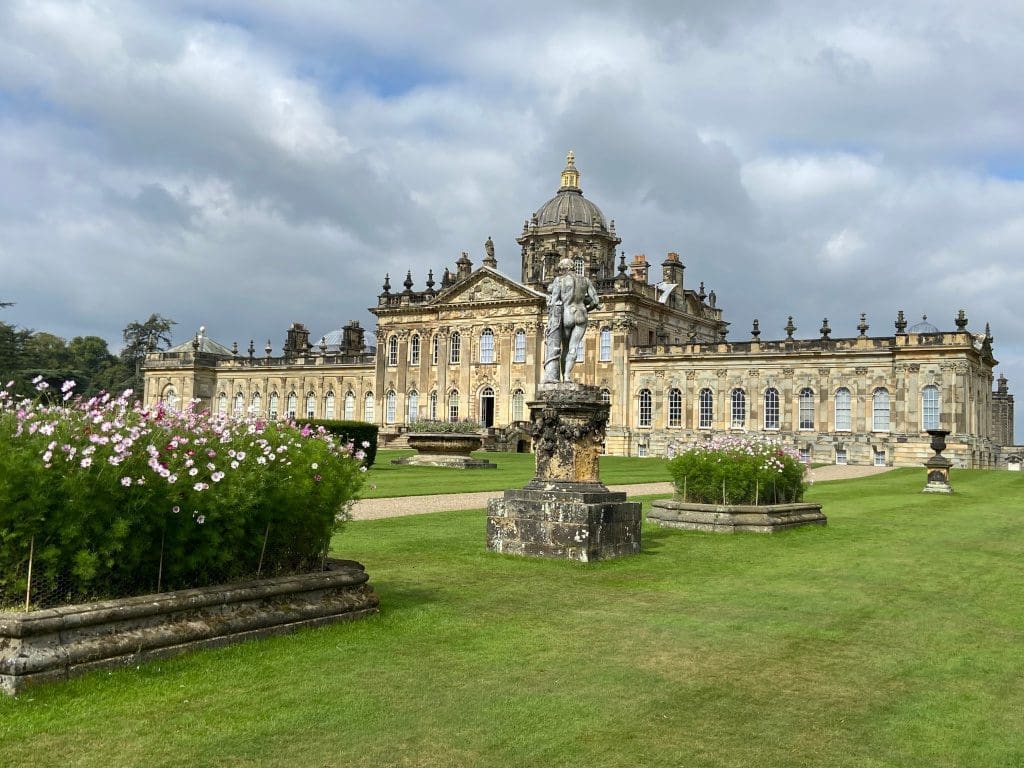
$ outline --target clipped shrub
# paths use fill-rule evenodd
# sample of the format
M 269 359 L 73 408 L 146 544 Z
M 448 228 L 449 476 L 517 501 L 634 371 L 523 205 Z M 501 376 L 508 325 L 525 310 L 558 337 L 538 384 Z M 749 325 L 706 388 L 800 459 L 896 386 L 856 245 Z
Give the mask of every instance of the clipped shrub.
M 455 421 L 427 420 L 420 420 L 409 423 L 408 431 L 412 433 L 461 434 L 467 434 L 476 433 L 482 430 L 483 426 L 479 423 L 471 420 Z
M 696 503 L 743 505 L 801 502 L 806 485 L 804 480 L 806 468 L 795 451 L 769 439 L 729 437 L 714 437 L 708 442 L 688 447 L 667 463 L 680 500 Z
M 373 466 L 378 448 L 378 426 L 367 422 L 348 420 L 304 419 L 295 422 L 300 425 L 308 424 L 316 428 L 322 427 L 346 443 L 351 443 L 364 452 L 364 463 L 367 468 Z
M 32 595 L 45 596 L 49 604 L 146 593 L 156 590 L 208 585 L 254 575 L 318 569 L 363 480 L 362 452 L 349 443 L 341 443 L 325 430 L 259 420 L 170 410 L 161 405 L 149 410 L 129 401 L 129 394 L 71 401 L 70 382 L 65 385 L 64 405 L 52 406 L 26 400 L 16 402 L 6 390 L 0 390 L 0 605 L 15 606 L 25 599 L 30 551 L 32 559 Z

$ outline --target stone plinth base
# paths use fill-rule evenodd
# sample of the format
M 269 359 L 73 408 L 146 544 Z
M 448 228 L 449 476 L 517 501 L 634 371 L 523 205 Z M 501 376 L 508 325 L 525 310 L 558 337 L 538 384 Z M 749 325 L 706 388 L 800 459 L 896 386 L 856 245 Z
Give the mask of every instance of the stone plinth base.
M 950 494 L 954 492 L 950 484 L 946 481 L 933 481 L 929 480 L 926 485 L 922 490 L 923 493 L 935 493 Z
M 687 530 L 708 531 L 727 533 L 742 531 L 771 533 L 805 525 L 825 525 L 827 520 L 819 504 L 801 503 L 773 505 L 722 505 L 687 503 L 674 500 L 653 501 L 647 516 L 648 520 L 662 526 Z
M 478 459 L 466 456 L 435 454 L 418 454 L 413 456 L 397 459 L 393 459 L 391 463 L 397 465 L 425 466 L 442 467 L 462 469 L 497 469 L 497 464 L 483 459 Z
M 21 613 L 0 613 L 0 693 L 16 694 L 29 685 L 62 679 L 94 669 L 133 665 L 146 660 L 164 658 L 201 648 L 220 646 L 260 637 L 336 622 L 361 618 L 378 612 L 378 598 L 367 582 L 369 578 L 361 565 L 352 561 L 334 561 L 328 571 L 141 596 Z
M 487 539 L 488 550 L 501 553 L 575 560 L 584 562 L 638 554 L 641 546 L 641 507 L 639 503 L 626 501 L 626 493 L 609 491 L 596 482 L 592 490 L 507 490 L 502 499 L 491 499 L 488 506 Z

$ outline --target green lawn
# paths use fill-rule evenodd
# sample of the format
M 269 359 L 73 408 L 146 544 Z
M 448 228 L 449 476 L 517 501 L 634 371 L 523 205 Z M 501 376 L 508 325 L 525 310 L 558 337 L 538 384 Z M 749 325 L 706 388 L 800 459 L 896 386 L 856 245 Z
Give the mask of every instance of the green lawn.
M 919 767 L 1019 768 L 1024 762 L 1024 473 L 955 471 L 953 497 L 923 495 L 923 470 L 900 470 L 870 478 L 819 484 L 808 495 L 824 504 L 830 525 L 770 536 L 700 534 L 645 527 L 641 556 L 591 565 L 489 555 L 484 548 L 484 512 L 456 512 L 350 524 L 337 541 L 337 554 L 364 561 L 383 603 L 380 617 L 37 688 L 16 700 L 0 700 L 0 764 L 15 766 L 552 766 Z
M 497 491 L 521 487 L 533 477 L 535 456 L 528 453 L 476 452 L 473 457 L 486 459 L 498 465 L 496 469 L 462 470 L 432 467 L 417 467 L 391 464 L 392 459 L 415 454 L 412 450 L 381 450 L 367 476 L 367 483 L 360 495 L 365 498 L 423 495 L 454 492 Z M 670 481 L 665 459 L 610 456 L 601 456 L 600 461 L 600 477 L 606 485 Z

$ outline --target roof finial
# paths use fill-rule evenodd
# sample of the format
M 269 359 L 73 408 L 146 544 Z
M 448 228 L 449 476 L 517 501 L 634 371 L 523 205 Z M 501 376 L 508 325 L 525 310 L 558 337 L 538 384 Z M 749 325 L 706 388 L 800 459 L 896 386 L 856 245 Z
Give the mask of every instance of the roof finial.
M 560 191 L 568 189 L 579 190 L 579 172 L 575 166 L 575 158 L 573 150 L 569 150 L 567 154 L 567 164 L 561 175 L 561 184 Z

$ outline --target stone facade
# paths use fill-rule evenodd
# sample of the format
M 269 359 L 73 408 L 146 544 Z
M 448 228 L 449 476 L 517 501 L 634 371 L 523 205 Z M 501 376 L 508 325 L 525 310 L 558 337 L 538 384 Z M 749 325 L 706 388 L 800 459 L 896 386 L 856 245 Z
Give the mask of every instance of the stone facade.
M 602 305 L 590 313 L 582 360 L 573 370 L 574 379 L 601 388 L 610 407 L 605 451 L 621 455 L 662 456 L 711 434 L 729 431 L 771 435 L 799 449 L 811 461 L 859 464 L 920 465 L 929 457 L 927 426 L 951 430 L 946 456 L 962 467 L 996 467 L 1002 446 L 1013 442 L 1012 398 L 1001 378 L 1000 389 L 992 392 L 994 359 L 991 332 L 972 333 L 962 310 L 953 320 L 954 330 L 942 331 L 924 321 L 909 327 L 900 311 L 890 334 L 872 335 L 863 315 L 855 337 L 833 339 L 826 320 L 814 338 L 797 338 L 791 321 L 777 340 L 763 340 L 756 320 L 747 341 L 727 341 L 728 328 L 714 291 L 689 287 L 679 254 L 669 252 L 655 275 L 645 255 L 614 255 L 621 238 L 597 206 L 584 197 L 571 153 L 557 193 L 523 224 L 516 280 L 499 271 L 493 241 L 486 242 L 481 266 L 475 268 L 467 252 L 436 283 L 431 270 L 421 291 L 408 272 L 399 291 L 387 276 L 372 312 L 377 318 L 374 347 L 365 346 L 363 329 L 354 322 L 311 343 L 308 331 L 298 322 L 288 331 L 282 356 L 273 356 L 270 341 L 259 356 L 252 341 L 244 352 L 214 343 L 202 334 L 168 352 L 151 354 L 146 361 L 145 402 L 196 400 L 214 410 L 252 410 L 271 417 L 351 418 L 379 423 L 385 436 L 398 434 L 415 419 L 473 419 L 489 427 L 494 444 L 509 450 L 527 445 L 528 402 L 536 398 L 542 374 L 546 286 L 559 259 L 566 257 L 595 284 Z

